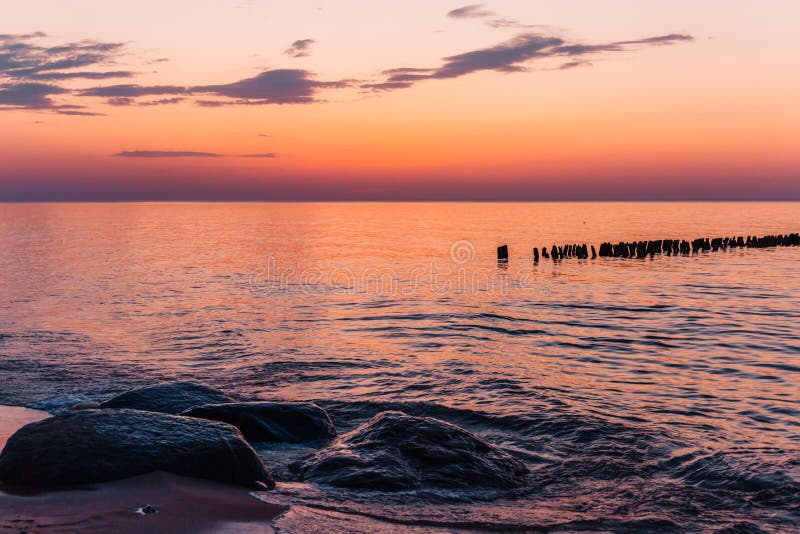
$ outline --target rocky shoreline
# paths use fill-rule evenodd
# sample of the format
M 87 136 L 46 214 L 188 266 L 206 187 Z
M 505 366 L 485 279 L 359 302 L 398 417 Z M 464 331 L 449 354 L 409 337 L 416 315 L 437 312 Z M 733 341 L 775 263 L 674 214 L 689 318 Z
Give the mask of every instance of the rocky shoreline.
M 426 488 L 463 488 L 512 489 L 522 484 L 528 472 L 524 464 L 508 453 L 453 424 L 430 417 L 419 417 L 392 410 L 381 412 L 354 429 L 339 435 L 326 411 L 313 403 L 241 402 L 214 388 L 191 382 L 171 382 L 132 390 L 98 404 L 79 404 L 60 414 L 27 424 L 10 436 L 0 455 L 0 492 L 8 495 L 60 491 L 86 485 L 129 480 L 160 473 L 265 491 L 275 488 L 275 480 L 252 445 L 272 443 L 302 444 L 311 451 L 284 469 L 296 481 L 348 489 L 390 492 Z

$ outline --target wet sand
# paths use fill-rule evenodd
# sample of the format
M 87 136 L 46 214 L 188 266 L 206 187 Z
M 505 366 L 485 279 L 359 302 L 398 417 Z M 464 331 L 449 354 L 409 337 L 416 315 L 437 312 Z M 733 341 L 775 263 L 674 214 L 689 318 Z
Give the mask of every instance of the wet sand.
M 45 530 L 49 532 L 128 533 L 147 532 L 180 533 L 210 532 L 219 533 L 273 533 L 270 522 L 289 508 L 263 503 L 252 496 L 244 489 L 160 472 L 95 486 L 34 494 L 10 494 L 8 488 L 0 488 L 0 531 L 27 532 Z M 158 511 L 145 514 L 140 510 L 148 506 Z
M 103 533 L 113 532 L 117 534 L 147 532 L 174 533 L 267 533 L 274 532 L 269 523 L 289 507 L 260 502 L 244 488 L 159 472 L 119 481 L 75 488 L 36 492 L 0 486 L 0 532 L 35 532 L 44 531 L 56 533 L 76 532 Z M 47 417 L 46 413 L 22 408 L 0 407 L 0 444 L 4 445 L 8 437 L 20 426 Z M 148 506 L 156 512 L 145 514 L 138 510 Z

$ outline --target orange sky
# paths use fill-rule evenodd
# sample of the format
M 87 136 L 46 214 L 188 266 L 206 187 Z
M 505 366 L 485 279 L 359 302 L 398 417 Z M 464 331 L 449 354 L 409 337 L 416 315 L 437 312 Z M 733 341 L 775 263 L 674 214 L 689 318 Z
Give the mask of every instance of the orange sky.
M 471 7 L 463 3 L 411 1 L 389 5 L 367 1 L 279 3 L 259 0 L 138 2 L 31 0 L 5 6 L 0 35 L 0 200 L 203 199 L 207 200 L 452 199 L 490 200 L 651 199 L 800 199 L 800 75 L 800 39 L 793 25 L 800 19 L 800 5 L 792 1 L 743 2 L 719 1 L 499 1 Z

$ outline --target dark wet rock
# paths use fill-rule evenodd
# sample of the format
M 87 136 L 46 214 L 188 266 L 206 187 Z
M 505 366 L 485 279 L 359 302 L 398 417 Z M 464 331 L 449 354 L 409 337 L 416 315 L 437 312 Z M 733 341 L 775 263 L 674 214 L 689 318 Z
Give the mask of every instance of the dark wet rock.
M 177 415 L 187 410 L 200 405 L 232 402 L 234 400 L 215 388 L 192 382 L 170 382 L 161 384 L 139 388 L 131 390 L 100 404 L 101 408 L 111 408 L 116 409 L 123 408 L 165 413 Z
M 273 488 L 274 482 L 255 451 L 248 445 L 235 427 L 224 423 L 135 410 L 83 410 L 70 412 L 27 425 L 12 435 L 0 456 L 0 481 L 10 485 L 37 486 L 55 486 L 102 482 L 127 478 L 155 471 L 165 471 L 177 474 L 254 487 L 261 483 Z
M 279 442 L 298 443 L 332 439 L 336 434 L 333 424 L 326 411 L 314 404 L 306 403 L 287 403 L 249 402 L 247 403 L 231 403 L 200 406 L 184 412 L 185 416 L 221 421 L 234 425 L 239 429 L 247 440 L 255 442 Z
M 414 417 L 401 412 L 391 411 L 381 413 L 354 430 L 341 436 L 330 445 L 291 467 L 305 480 L 341 487 L 389 491 L 422 488 L 485 488 L 508 489 L 520 486 L 528 470 L 521 462 L 505 452 L 457 426 L 429 417 Z

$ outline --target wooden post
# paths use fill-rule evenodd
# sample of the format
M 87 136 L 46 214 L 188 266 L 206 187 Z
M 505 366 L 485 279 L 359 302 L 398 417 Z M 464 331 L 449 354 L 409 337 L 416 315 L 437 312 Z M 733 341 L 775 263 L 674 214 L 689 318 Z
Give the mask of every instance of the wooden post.
M 507 262 L 509 257 L 508 252 L 508 247 L 507 245 L 503 245 L 498 247 L 497 246 L 497 250 L 498 262 Z

